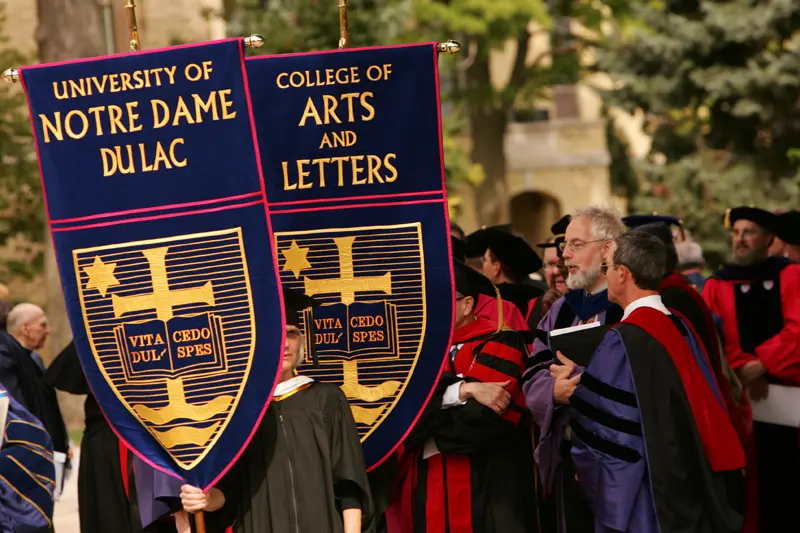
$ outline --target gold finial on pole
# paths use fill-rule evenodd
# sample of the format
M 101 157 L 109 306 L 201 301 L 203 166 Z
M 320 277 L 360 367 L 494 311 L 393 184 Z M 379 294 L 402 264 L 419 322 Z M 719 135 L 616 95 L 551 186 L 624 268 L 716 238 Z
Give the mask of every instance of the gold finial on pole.
M 265 43 L 263 36 L 257 34 L 253 34 L 248 37 L 244 37 L 244 42 L 245 46 L 249 48 L 256 49 L 260 48 Z
M 128 27 L 130 35 L 130 51 L 133 52 L 141 50 L 141 44 L 137 24 L 135 10 L 136 6 L 134 0 L 129 0 L 125 7 L 127 13 Z
M 342 49 L 347 47 L 349 42 L 348 15 L 348 6 L 349 8 L 348 0 L 340 0 L 338 5 L 340 12 L 339 22 L 340 26 L 340 38 L 338 47 Z
M 3 80 L 9 83 L 15 83 L 19 81 L 19 74 L 17 68 L 12 67 L 5 70 L 2 75 Z
M 437 49 L 441 53 L 455 54 L 459 53 L 461 49 L 461 45 L 458 41 L 452 40 L 445 41 L 447 42 L 438 43 Z

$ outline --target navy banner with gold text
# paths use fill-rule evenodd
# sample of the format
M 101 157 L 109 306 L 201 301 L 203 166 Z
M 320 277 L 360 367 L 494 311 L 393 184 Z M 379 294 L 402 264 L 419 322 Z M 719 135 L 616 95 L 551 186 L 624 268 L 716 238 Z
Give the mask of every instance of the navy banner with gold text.
M 282 282 L 317 298 L 323 304 L 304 313 L 306 341 L 315 343 L 320 367 L 316 369 L 306 360 L 299 372 L 320 380 L 338 383 L 348 398 L 360 433 L 368 469 L 377 466 L 402 442 L 431 395 L 450 345 L 454 301 L 447 206 L 444 178 L 436 43 L 257 57 L 246 60 L 249 81 L 253 91 L 253 106 Z
M 116 434 L 144 460 L 161 470 L 202 488 L 210 486 L 228 469 L 246 445 L 262 417 L 274 387 L 283 350 L 284 334 L 279 276 L 270 240 L 272 234 L 246 78 L 242 38 L 24 68 L 20 72 L 29 103 L 49 220 L 70 321 L 79 355 L 92 391 Z

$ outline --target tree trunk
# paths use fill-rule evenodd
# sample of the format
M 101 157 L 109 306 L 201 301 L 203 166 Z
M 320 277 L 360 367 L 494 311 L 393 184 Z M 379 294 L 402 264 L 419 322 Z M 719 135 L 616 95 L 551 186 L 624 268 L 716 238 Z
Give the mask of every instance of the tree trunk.
M 509 222 L 509 202 L 506 180 L 507 164 L 505 150 L 505 137 L 508 125 L 508 117 L 505 107 L 494 98 L 494 91 L 491 85 L 489 47 L 484 43 L 479 42 L 475 59 L 466 72 L 466 89 L 470 95 L 468 103 L 468 116 L 472 141 L 471 158 L 473 162 L 481 165 L 485 174 L 485 180 L 477 188 L 477 203 L 478 219 L 481 224 L 490 225 Z
M 97 0 L 37 0 L 38 24 L 36 34 L 39 60 L 44 63 L 104 55 L 105 50 L 102 21 L 102 13 Z M 47 291 L 47 301 L 46 310 L 51 330 L 50 343 L 50 356 L 56 355 L 70 340 L 72 335 L 67 316 L 61 284 L 48 226 L 45 230 L 45 241 L 44 272 Z M 62 399 L 62 410 L 68 426 L 74 427 L 82 419 L 82 400 L 74 397 Z

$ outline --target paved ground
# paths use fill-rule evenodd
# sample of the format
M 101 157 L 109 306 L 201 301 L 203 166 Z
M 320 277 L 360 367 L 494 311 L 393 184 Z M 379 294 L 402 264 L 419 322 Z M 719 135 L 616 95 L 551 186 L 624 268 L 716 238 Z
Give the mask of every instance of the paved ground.
M 77 475 L 78 459 L 75 459 L 73 473 L 65 488 L 60 500 L 55 505 L 55 509 L 54 524 L 56 533 L 80 533 L 78 509 L 77 488 Z

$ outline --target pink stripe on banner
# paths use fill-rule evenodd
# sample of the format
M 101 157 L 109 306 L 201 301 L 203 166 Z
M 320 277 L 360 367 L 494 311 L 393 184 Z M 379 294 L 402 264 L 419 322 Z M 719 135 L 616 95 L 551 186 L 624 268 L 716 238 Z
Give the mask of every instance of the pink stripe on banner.
M 312 204 L 322 203 L 341 202 L 364 200 L 370 200 L 386 198 L 401 197 L 430 196 L 444 194 L 443 190 L 438 191 L 407 193 L 385 194 L 380 195 L 358 196 L 342 197 L 323 199 L 319 199 L 292 201 L 280 202 L 274 202 L 269 204 L 270 207 Z
M 436 43 L 433 43 L 434 52 L 433 56 L 437 98 L 437 105 L 439 129 L 439 140 L 442 181 L 442 191 L 444 195 L 443 204 L 445 218 L 448 226 L 448 235 L 450 226 L 448 205 L 446 191 L 446 178 L 444 170 L 444 162 L 441 105 L 440 98 L 440 85 L 438 67 L 438 52 L 436 49 Z M 370 472 L 385 462 L 402 444 L 410 432 L 416 425 L 422 413 L 425 409 L 433 396 L 436 387 L 433 387 L 419 412 L 403 437 L 382 459 L 375 463 L 369 470 Z M 442 373 L 446 367 L 447 359 L 447 351 L 443 356 L 443 361 L 436 379 L 436 383 L 438 383 Z M 454 272 L 452 260 L 448 264 L 450 274 L 451 288 L 455 286 Z M 450 332 L 449 337 L 452 339 L 455 327 L 455 306 L 451 318 Z M 450 239 L 447 238 L 448 256 L 452 258 L 452 244 Z M 448 349 L 451 343 L 448 342 Z
M 117 211 L 66 219 L 51 220 L 51 224 L 62 224 L 78 222 L 103 218 L 109 218 L 123 215 L 175 209 L 233 201 L 262 195 L 261 191 L 257 192 L 249 193 L 222 198 L 175 204 L 167 204 L 167 205 L 133 209 Z
M 251 61 L 268 58 L 295 57 L 299 56 L 333 54 L 345 52 L 353 52 L 375 50 L 396 49 L 423 46 L 429 44 L 435 48 L 437 44 L 436 42 L 431 42 L 429 43 L 416 43 L 378 46 L 354 48 L 336 49 L 308 52 L 302 52 L 279 54 L 267 54 L 249 58 L 247 59 Z
M 371 207 L 385 207 L 401 205 L 414 205 L 436 203 L 440 203 L 444 201 L 441 199 L 435 199 L 431 200 L 422 200 L 403 202 L 391 202 L 364 204 L 349 205 L 345 207 L 339 206 L 334 206 L 314 207 L 283 210 L 275 210 L 274 215 L 278 215 L 291 213 L 310 212 L 346 209 L 353 209 Z
M 244 49 L 240 46 L 240 54 L 245 96 L 247 101 L 248 113 L 250 122 L 258 172 L 261 186 L 262 203 L 264 207 L 269 238 L 271 243 L 275 242 L 271 221 L 262 168 L 256 130 L 252 108 L 252 104 L 245 64 Z M 249 445 L 258 429 L 272 399 L 280 377 L 284 355 L 281 349 L 271 392 L 256 421 L 252 430 L 242 447 L 234 458 L 208 486 L 203 488 L 207 493 L 231 468 L 239 459 Z M 279 271 L 277 253 L 272 253 L 277 289 L 281 303 L 283 300 L 283 294 Z M 282 304 L 279 308 L 281 316 L 281 324 L 285 324 L 286 320 L 284 308 Z M 286 343 L 285 328 L 281 327 L 281 347 Z M 231 528 L 230 533 L 234 533 Z
M 187 216 L 243 208 L 262 204 L 263 200 L 259 200 L 253 202 L 192 211 L 157 215 L 146 217 L 131 218 L 91 224 L 61 228 L 51 228 L 52 233 L 63 232 L 102 227 L 124 224 Z
M 28 70 L 46 67 L 61 66 L 114 58 L 118 58 L 135 55 L 140 56 L 160 52 L 173 51 L 179 49 L 183 49 L 210 45 L 233 41 L 243 41 L 244 38 L 238 37 L 234 38 L 228 38 L 198 43 L 189 43 L 166 47 L 144 50 L 133 52 L 123 52 L 92 57 L 60 61 L 49 63 L 26 66 L 19 69 L 20 75 L 24 70 Z

